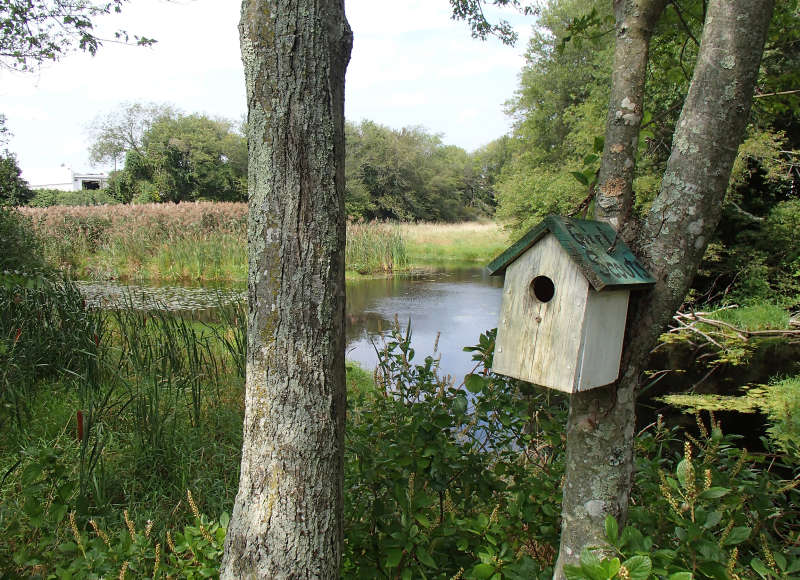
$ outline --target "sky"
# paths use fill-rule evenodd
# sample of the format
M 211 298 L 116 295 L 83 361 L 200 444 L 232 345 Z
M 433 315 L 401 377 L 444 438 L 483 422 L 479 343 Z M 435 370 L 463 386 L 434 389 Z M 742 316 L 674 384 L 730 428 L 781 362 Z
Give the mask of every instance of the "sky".
M 124 30 L 159 40 L 150 48 L 105 44 L 94 57 L 83 53 L 72 54 L 33 73 L 16 73 L 0 68 L 0 112 L 7 116 L 7 127 L 13 134 L 7 148 L 15 154 L 24 176 L 34 182 L 36 174 L 65 165 L 78 172 L 97 172 L 108 168 L 91 166 L 88 160 L 89 127 L 93 120 L 132 102 L 170 103 L 185 113 L 199 113 L 239 120 L 247 113 L 238 38 L 239 2 L 233 0 L 132 0 L 121 13 L 98 22 L 99 30 Z M 515 92 L 533 19 L 509 12 L 486 12 L 494 18 L 499 14 L 511 21 L 521 37 L 514 47 L 504 46 L 498 39 L 472 40 L 467 23 L 450 20 L 447 0 L 345 0 L 347 16 L 354 33 L 354 46 L 346 78 L 346 118 L 355 122 L 366 119 L 398 129 L 407 126 L 420 126 L 442 136 L 444 142 L 473 150 L 508 132 L 511 121 L 504 113 L 504 104 Z

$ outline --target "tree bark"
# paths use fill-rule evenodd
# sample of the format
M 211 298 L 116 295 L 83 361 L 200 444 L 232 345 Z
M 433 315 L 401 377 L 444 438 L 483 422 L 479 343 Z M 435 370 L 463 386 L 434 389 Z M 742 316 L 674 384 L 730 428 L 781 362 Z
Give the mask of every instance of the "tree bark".
M 596 219 L 608 222 L 617 229 L 629 214 L 633 203 L 633 182 L 640 127 L 643 115 L 645 83 L 650 39 L 656 23 L 668 0 L 617 0 L 614 4 L 616 40 L 609 109 L 607 119 L 602 165 L 599 177 L 595 213 Z
M 621 376 L 615 384 L 572 396 L 567 430 L 567 462 L 562 511 L 562 537 L 555 578 L 564 578 L 563 564 L 576 564 L 584 547 L 604 546 L 604 520 L 608 514 L 625 521 L 632 479 L 635 418 L 635 395 L 647 356 L 686 294 L 718 221 L 733 162 L 745 130 L 762 52 L 773 7 L 772 0 L 713 0 L 709 3 L 698 60 L 673 140 L 672 152 L 658 197 L 642 222 L 627 218 L 633 200 L 632 185 L 636 138 L 641 120 L 644 68 L 628 76 L 615 70 L 596 216 L 623 229 L 623 235 L 657 280 L 653 289 L 631 299 Z M 617 6 L 617 58 L 627 50 L 646 51 L 646 46 L 620 34 L 620 17 L 653 14 L 641 3 L 629 2 L 623 11 Z M 628 97 L 629 103 L 622 103 L 620 95 Z M 618 84 L 631 87 L 620 92 Z M 636 27 L 622 26 L 629 31 Z
M 226 539 L 221 578 L 338 578 L 342 544 L 343 452 L 345 413 L 344 326 L 345 285 L 344 280 L 345 215 L 344 204 L 344 79 L 353 39 L 344 14 L 343 0 L 242 0 L 240 34 L 247 89 L 249 161 L 248 282 L 249 306 L 247 367 L 244 433 L 239 489 Z

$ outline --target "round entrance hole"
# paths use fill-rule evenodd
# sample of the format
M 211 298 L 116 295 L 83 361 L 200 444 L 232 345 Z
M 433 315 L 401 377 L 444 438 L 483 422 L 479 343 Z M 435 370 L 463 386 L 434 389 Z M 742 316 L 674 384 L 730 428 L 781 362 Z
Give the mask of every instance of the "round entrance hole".
M 555 287 L 553 282 L 548 276 L 537 276 L 531 281 L 530 288 L 535 298 L 544 303 L 549 302 L 553 297 L 555 293 Z

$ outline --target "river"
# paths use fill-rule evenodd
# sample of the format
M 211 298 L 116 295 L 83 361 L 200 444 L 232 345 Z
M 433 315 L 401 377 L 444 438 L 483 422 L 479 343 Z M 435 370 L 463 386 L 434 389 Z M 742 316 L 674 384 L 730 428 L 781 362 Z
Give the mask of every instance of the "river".
M 384 277 L 347 280 L 346 334 L 347 338 L 346 357 L 368 369 L 374 368 L 377 358 L 373 344 L 381 345 L 381 334 L 389 329 L 396 317 L 403 328 L 411 321 L 413 347 L 417 353 L 414 360 L 421 365 L 426 355 L 431 354 L 438 339 L 437 355 L 441 354 L 440 373 L 452 375 L 459 383 L 464 375 L 472 370 L 471 354 L 463 351 L 463 347 L 476 344 L 480 333 L 496 326 L 501 300 L 502 278 L 492 277 L 482 268 L 464 269 L 425 269 L 413 273 Z M 202 287 L 125 285 L 114 283 L 80 283 L 82 289 L 91 305 L 108 307 L 128 300 L 135 306 L 155 302 L 170 310 L 182 312 L 210 311 L 221 302 L 244 299 L 245 289 L 227 286 L 206 286 Z

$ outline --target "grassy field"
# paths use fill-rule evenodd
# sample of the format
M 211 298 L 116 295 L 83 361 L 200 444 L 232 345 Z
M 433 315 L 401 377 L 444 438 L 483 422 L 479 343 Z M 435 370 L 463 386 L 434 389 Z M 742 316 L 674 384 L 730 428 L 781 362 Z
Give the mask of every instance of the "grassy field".
M 245 281 L 247 264 L 246 203 L 192 203 L 73 207 L 21 208 L 22 213 L 30 218 L 41 241 L 47 263 L 77 278 L 95 280 L 112 279 L 136 281 Z M 491 223 L 438 224 L 434 223 L 396 224 L 385 222 L 348 223 L 347 272 L 358 275 L 397 272 L 429 265 L 448 265 L 485 264 L 508 244 L 507 235 L 498 225 Z
M 399 229 L 406 244 L 406 249 L 410 264 L 487 263 L 506 248 L 509 243 L 508 235 L 501 226 L 493 222 L 467 222 L 454 224 L 421 223 L 415 224 L 402 224 Z

